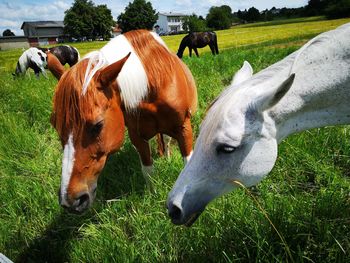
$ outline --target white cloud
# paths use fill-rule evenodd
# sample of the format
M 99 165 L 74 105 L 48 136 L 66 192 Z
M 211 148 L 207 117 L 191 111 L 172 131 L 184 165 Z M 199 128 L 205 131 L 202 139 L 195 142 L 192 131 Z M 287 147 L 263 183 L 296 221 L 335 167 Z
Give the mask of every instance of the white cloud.
M 2 19 L 1 22 L 1 26 L 6 27 L 14 27 L 18 25 L 18 22 L 16 21 L 9 20 L 5 19 Z
M 5 29 L 9 28 L 17 35 L 23 35 L 23 32 L 20 28 L 23 22 L 23 21 L 46 20 L 63 20 L 64 15 L 64 11 L 69 8 L 70 4 L 62 1 L 56 1 L 51 4 L 38 4 L 40 3 L 32 4 L 22 4 L 20 5 L 8 2 L 4 3 L 0 3 L 1 16 L 0 19 L 0 28 L 1 34 Z
M 66 3 L 68 2 L 59 1 L 57 1 L 52 4 L 55 5 L 58 9 L 65 10 L 69 9 L 71 5 L 71 4 Z
M 175 3 L 178 7 L 179 6 L 184 7 L 182 6 L 191 7 L 192 5 L 192 0 L 176 0 Z

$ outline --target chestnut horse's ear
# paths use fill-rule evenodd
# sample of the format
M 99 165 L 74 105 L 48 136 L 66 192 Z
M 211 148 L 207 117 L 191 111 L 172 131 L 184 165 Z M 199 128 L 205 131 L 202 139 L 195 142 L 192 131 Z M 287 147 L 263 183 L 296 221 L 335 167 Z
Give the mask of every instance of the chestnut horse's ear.
M 102 88 L 106 88 L 107 87 L 116 79 L 122 68 L 125 63 L 129 57 L 131 53 L 132 52 L 128 52 L 130 53 L 120 60 L 100 70 L 100 74 L 99 75 L 98 80 L 100 83 Z
M 61 77 L 65 71 L 65 69 L 60 62 L 56 56 L 49 51 L 46 52 L 47 58 L 47 66 L 48 68 L 57 79 L 60 80 Z

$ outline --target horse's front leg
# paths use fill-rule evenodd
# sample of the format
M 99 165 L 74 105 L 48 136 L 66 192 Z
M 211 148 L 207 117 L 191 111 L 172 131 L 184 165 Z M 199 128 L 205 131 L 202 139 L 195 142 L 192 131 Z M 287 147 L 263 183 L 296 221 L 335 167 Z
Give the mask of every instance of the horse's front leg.
M 195 53 L 198 58 L 199 56 L 197 48 L 194 48 Z
M 185 166 L 190 159 L 192 154 L 193 140 L 193 136 L 191 124 L 190 119 L 190 117 L 186 117 L 186 118 L 182 126 L 178 129 L 174 135 L 174 137 L 178 142 L 179 147 L 185 164 Z
M 213 45 L 209 45 L 210 49 L 211 49 L 212 55 L 215 55 L 215 47 Z
M 192 57 L 192 48 L 189 47 L 189 56 Z
M 130 139 L 132 143 L 138 151 L 141 163 L 142 173 L 146 182 L 147 185 L 150 190 L 153 190 L 151 182 L 151 178 L 153 171 L 153 162 L 151 156 L 151 152 L 150 147 L 148 141 L 142 138 L 137 134 L 136 130 L 132 129 L 129 128 L 128 131 Z

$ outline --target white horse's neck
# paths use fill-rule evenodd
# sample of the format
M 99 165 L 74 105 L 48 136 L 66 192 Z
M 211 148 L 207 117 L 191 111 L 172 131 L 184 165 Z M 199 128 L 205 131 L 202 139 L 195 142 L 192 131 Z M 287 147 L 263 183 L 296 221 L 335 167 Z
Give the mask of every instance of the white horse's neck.
M 281 82 L 285 79 L 292 73 L 296 74 L 294 82 L 291 88 L 278 104 L 266 112 L 274 120 L 276 127 L 276 138 L 279 141 L 291 134 L 308 129 L 333 125 L 350 124 L 350 24 L 339 29 L 325 33 L 314 39 L 303 47 L 280 62 L 272 66 L 271 69 L 282 64 L 288 64 L 292 66 L 283 68 L 274 78 L 277 82 Z

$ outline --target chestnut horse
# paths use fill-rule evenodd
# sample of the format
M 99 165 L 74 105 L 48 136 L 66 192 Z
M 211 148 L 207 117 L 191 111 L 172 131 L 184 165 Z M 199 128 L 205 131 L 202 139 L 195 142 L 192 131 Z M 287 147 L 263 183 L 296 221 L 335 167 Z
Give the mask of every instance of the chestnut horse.
M 209 45 L 210 48 L 213 55 L 218 54 L 219 54 L 218 46 L 217 41 L 217 37 L 215 32 L 191 32 L 183 38 L 181 42 L 178 50 L 177 55 L 180 58 L 182 58 L 185 48 L 188 47 L 189 49 L 189 55 L 191 58 L 192 54 L 192 48 L 194 51 L 198 58 L 199 56 L 197 49 L 198 48 L 202 48 L 208 45 Z
M 122 146 L 126 125 L 132 143 L 136 148 L 140 156 L 143 173 L 147 181 L 151 174 L 152 162 L 151 153 L 148 141 L 158 133 L 165 134 L 177 140 L 180 150 L 185 162 L 189 160 L 192 152 L 192 130 L 190 120 L 191 114 L 195 113 L 197 102 L 197 93 L 193 77 L 184 63 L 175 55 L 169 51 L 162 40 L 155 34 L 145 30 L 137 30 L 128 32 L 113 39 L 100 50 L 89 54 L 73 67 L 65 71 L 56 58 L 49 53 L 48 67 L 59 80 L 54 96 L 51 122 L 57 131 L 63 147 L 62 176 L 60 192 L 59 196 L 61 205 L 73 212 L 82 212 L 90 206 L 95 196 L 98 176 L 102 170 L 109 155 L 118 150 Z

